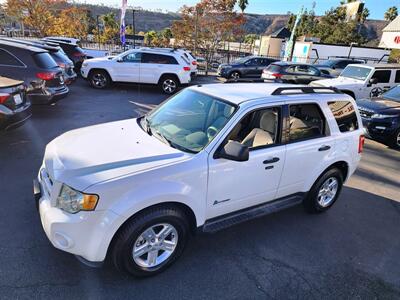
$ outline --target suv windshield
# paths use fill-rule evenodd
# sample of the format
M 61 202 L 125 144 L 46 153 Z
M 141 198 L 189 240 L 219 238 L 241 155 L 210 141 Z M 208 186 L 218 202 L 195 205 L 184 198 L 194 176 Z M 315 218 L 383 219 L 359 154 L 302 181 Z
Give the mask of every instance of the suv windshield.
M 393 101 L 400 102 L 400 86 L 397 86 L 389 90 L 381 95 L 382 98 L 389 99 Z
M 33 55 L 33 58 L 36 64 L 39 68 L 48 69 L 54 68 L 58 67 L 57 63 L 54 60 L 47 52 L 42 52 L 44 53 L 38 53 Z
M 356 66 L 347 66 L 342 72 L 340 75 L 341 77 L 354 78 L 352 79 L 363 80 L 364 82 L 372 70 L 369 68 L 362 67 Z
M 230 104 L 205 94 L 187 89 L 176 95 L 146 116 L 142 118 L 141 125 L 149 134 L 153 135 L 173 147 L 186 152 L 196 153 L 202 150 L 207 144 L 211 142 L 218 133 L 225 125 L 234 113 L 236 108 L 233 104 Z

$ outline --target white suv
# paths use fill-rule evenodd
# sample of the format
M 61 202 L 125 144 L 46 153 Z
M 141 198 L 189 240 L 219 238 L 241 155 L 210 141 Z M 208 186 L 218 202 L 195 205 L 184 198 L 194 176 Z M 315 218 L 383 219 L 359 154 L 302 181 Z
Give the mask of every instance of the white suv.
M 334 87 L 351 96 L 356 99 L 375 97 L 387 90 L 399 84 L 400 82 L 400 64 L 372 64 L 368 65 L 362 64 L 349 64 L 342 72 L 338 78 L 318 80 L 309 84 L 312 86 L 317 86 Z
M 113 82 L 145 83 L 146 84 L 158 84 L 164 93 L 171 94 L 175 93 L 180 86 L 190 83 L 192 70 L 191 65 L 182 52 L 171 49 L 152 49 L 133 49 L 125 52 L 114 57 L 104 57 L 85 60 L 82 65 L 81 72 L 82 77 L 88 79 L 91 85 L 95 88 L 102 89 L 107 87 Z
M 338 198 L 343 184 L 355 170 L 360 159 L 364 140 L 361 120 L 354 99 L 333 89 L 288 86 L 272 83 L 235 83 L 196 86 L 185 89 L 143 117 L 93 126 L 67 132 L 48 144 L 34 188 L 44 232 L 56 248 L 75 254 L 82 260 L 93 263 L 102 262 L 108 256 L 117 268 L 137 276 L 146 276 L 156 274 L 171 265 L 181 254 L 190 235 L 198 231 L 213 232 L 238 223 L 302 203 L 309 212 L 317 213 L 327 211 Z

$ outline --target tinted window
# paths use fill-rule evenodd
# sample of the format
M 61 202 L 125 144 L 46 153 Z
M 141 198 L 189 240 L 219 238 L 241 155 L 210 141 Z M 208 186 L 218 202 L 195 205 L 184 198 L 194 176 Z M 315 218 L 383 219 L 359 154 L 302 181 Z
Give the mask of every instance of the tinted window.
M 256 66 L 260 65 L 260 59 L 256 58 L 254 58 L 249 60 L 244 64 L 247 66 Z
M 338 62 L 335 66 L 334 64 L 335 68 L 343 69 L 349 64 L 353 62 L 350 61 L 342 61 Z
M 396 73 L 395 79 L 395 83 L 400 83 L 400 70 L 397 70 Z
M 274 107 L 255 111 L 247 115 L 237 124 L 229 135 L 227 139 L 239 142 L 247 146 L 251 149 L 254 148 L 263 147 L 279 143 L 279 134 L 280 130 L 279 128 L 281 111 L 279 107 Z
M 23 64 L 15 57 L 8 52 L 4 50 L 0 49 L 0 65 L 17 66 L 23 66 Z
M 301 104 L 297 105 L 290 105 L 290 124 L 289 139 L 291 142 L 296 141 L 319 137 L 324 135 L 324 119 L 319 108 L 317 104 Z
M 351 103 L 352 102 L 344 101 L 337 101 L 335 102 L 329 102 L 328 105 L 334 116 L 338 125 L 340 131 L 343 132 L 353 131 L 358 129 L 358 122 L 356 113 L 354 107 Z
M 279 73 L 281 70 L 281 66 L 273 64 L 272 64 L 268 66 L 267 69 L 269 71 L 275 73 Z
M 318 75 L 319 73 L 317 69 L 313 67 L 309 66 L 307 66 L 307 74 L 312 75 Z
M 130 53 L 123 57 L 123 61 L 126 62 L 139 63 L 141 60 L 141 53 L 135 52 L 134 53 Z
M 40 68 L 46 69 L 58 67 L 57 63 L 54 60 L 48 53 L 38 53 L 33 55 L 33 59 L 34 59 L 36 65 Z
M 373 75 L 372 78 L 373 79 L 378 79 L 377 83 L 388 83 L 390 80 L 391 71 L 389 70 L 376 70 Z
M 178 63 L 174 57 L 166 55 L 154 54 L 147 53 L 143 53 L 142 56 L 142 63 L 162 64 L 178 64 Z
M 262 60 L 261 58 L 261 65 L 266 66 L 268 66 L 272 61 L 269 59 L 267 59 L 263 58 Z

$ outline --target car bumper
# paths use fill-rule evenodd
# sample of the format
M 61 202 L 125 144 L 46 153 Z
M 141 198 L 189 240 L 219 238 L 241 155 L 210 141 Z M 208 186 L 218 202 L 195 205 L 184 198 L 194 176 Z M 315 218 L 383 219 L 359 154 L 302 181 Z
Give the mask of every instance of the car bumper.
M 26 103 L 25 105 L 21 107 L 14 110 L 8 110 L 10 109 L 4 107 L 0 108 L 0 129 L 3 130 L 11 130 L 16 128 L 22 125 L 30 118 L 32 114 L 31 109 L 31 105 L 30 103 Z
M 86 79 L 88 76 L 89 70 L 82 67 L 80 70 L 80 73 L 82 77 Z
M 67 85 L 69 85 L 73 83 L 75 80 L 76 82 L 77 76 L 76 72 L 75 74 L 71 75 L 64 75 L 64 80 Z
M 400 126 L 398 123 L 389 121 L 380 120 L 378 121 L 370 119 L 362 118 L 363 127 L 365 128 L 367 137 L 368 137 L 375 140 L 384 142 L 391 138 L 399 127 Z
M 32 104 L 47 104 L 55 102 L 67 96 L 69 92 L 69 90 L 67 86 L 66 85 L 59 88 L 49 88 L 47 87 L 43 90 L 38 91 L 36 90 L 28 93 L 27 95 Z
M 42 226 L 47 237 L 54 247 L 63 251 L 73 254 L 82 258 L 86 261 L 95 263 L 104 261 L 111 238 L 109 228 L 114 223 L 122 217 L 109 210 L 103 211 L 80 212 L 75 214 L 68 213 L 52 205 L 52 201 L 46 192 L 45 188 L 39 177 L 37 180 L 34 180 L 33 185 L 34 196 L 39 213 Z

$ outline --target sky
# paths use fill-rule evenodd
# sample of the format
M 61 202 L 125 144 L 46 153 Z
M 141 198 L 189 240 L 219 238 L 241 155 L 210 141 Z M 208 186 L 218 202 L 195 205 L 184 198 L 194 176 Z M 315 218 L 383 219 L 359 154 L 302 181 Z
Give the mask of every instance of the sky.
M 297 12 L 303 4 L 305 8 L 311 9 L 313 0 L 306 0 L 302 1 L 296 0 L 249 0 L 249 5 L 246 11 L 249 13 L 266 14 L 286 14 L 288 11 Z M 139 1 L 135 0 L 128 0 L 128 6 L 139 6 L 145 9 L 160 9 L 174 12 L 184 5 L 192 5 L 200 1 L 198 0 L 143 0 Z M 369 19 L 383 19 L 384 13 L 390 6 L 397 6 L 400 11 L 400 0 L 365 0 L 366 7 L 370 10 L 370 15 Z M 337 6 L 340 2 L 340 0 L 315 0 L 316 4 L 315 10 L 317 15 L 321 15 L 330 8 Z M 81 2 L 89 4 L 102 4 L 115 7 L 119 7 L 122 1 L 123 0 L 79 0 L 76 2 Z

